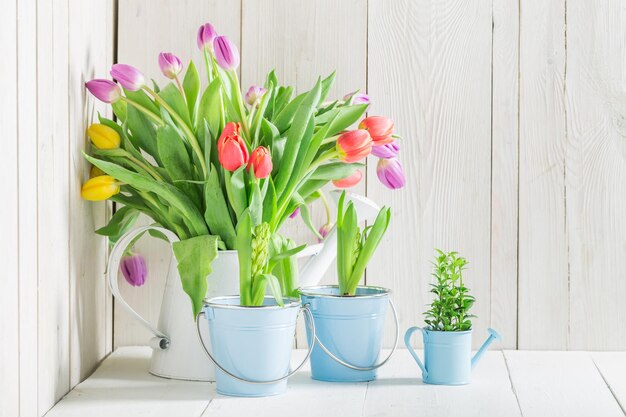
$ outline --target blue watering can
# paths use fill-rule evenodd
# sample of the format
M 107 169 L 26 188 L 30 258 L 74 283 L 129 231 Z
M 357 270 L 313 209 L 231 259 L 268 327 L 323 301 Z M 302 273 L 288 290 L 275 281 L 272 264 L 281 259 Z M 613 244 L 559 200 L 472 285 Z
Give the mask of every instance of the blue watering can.
M 405 334 L 404 340 L 407 348 L 422 371 L 423 383 L 443 385 L 463 385 L 469 383 L 471 371 L 492 343 L 502 338 L 494 329 L 488 328 L 489 336 L 472 358 L 471 353 L 472 331 L 433 331 L 415 326 L 408 329 Z M 424 361 L 423 364 L 411 345 L 411 336 L 418 330 L 422 332 L 424 344 Z

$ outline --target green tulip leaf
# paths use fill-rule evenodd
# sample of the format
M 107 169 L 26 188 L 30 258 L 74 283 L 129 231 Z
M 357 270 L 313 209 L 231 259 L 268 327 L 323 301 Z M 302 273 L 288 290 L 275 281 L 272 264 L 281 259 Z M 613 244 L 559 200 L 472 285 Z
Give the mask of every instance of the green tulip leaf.
M 204 188 L 204 192 L 206 209 L 204 215 L 207 225 L 212 233 L 221 237 L 228 249 L 233 249 L 235 245 L 236 232 L 232 222 L 228 206 L 220 185 L 217 170 L 213 166 Z
M 242 215 L 237 225 L 236 232 L 236 249 L 238 254 L 240 277 L 240 304 L 244 306 L 251 305 L 252 299 L 252 294 L 251 290 L 252 284 L 252 230 L 250 215 L 247 209 Z
M 200 81 L 198 72 L 193 61 L 194 60 L 190 60 L 186 73 L 183 80 L 182 84 L 186 99 L 188 111 L 191 116 L 191 120 L 195 120 L 195 115 L 196 103 L 198 96 L 200 88 Z
M 185 99 L 180 91 L 177 86 L 172 83 L 168 83 L 158 94 L 182 119 L 187 126 L 191 128 L 192 126 L 191 122 L 190 115 Z
M 95 232 L 100 235 L 107 236 L 111 244 L 115 244 L 119 238 L 127 232 L 134 224 L 140 213 L 139 211 L 131 207 L 125 206 L 116 210 L 115 214 L 111 218 L 106 226 L 98 229 Z

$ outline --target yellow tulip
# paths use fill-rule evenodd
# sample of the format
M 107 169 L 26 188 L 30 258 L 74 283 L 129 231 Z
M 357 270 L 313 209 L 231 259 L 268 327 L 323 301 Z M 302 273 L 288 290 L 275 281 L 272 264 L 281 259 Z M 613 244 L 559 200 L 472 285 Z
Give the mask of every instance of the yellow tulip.
M 114 178 L 108 175 L 102 175 L 90 179 L 85 183 L 83 185 L 81 191 L 81 195 L 83 199 L 93 201 L 100 201 L 105 200 L 120 192 L 120 185 Z
M 118 133 L 112 128 L 103 124 L 93 124 L 88 127 L 87 133 L 90 138 L 92 142 L 97 148 L 102 149 L 114 149 L 120 147 L 120 137 Z
M 106 173 L 94 165 L 92 165 L 90 169 L 89 179 L 90 178 L 92 178 L 100 176 L 106 175 Z

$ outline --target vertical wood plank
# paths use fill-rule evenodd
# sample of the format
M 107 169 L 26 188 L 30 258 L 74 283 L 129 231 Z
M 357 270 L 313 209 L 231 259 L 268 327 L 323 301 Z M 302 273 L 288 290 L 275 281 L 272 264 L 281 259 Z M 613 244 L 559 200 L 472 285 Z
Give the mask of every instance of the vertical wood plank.
M 568 305 L 568 255 L 565 213 L 565 187 L 564 156 L 566 135 L 563 94 L 565 66 L 565 6 L 563 1 L 551 1 L 531 0 L 522 3 L 520 18 L 520 70 L 519 205 L 519 313 L 518 348 L 523 349 L 566 349 L 568 345 L 569 310 Z
M 567 72 L 566 85 L 567 99 L 566 200 L 566 211 L 569 252 L 570 278 L 570 297 L 569 348 L 579 350 L 617 350 L 626 348 L 626 328 L 618 323 L 626 323 L 623 296 L 626 292 L 626 273 L 620 264 L 626 250 L 626 142 L 623 121 L 626 116 L 626 98 L 624 94 L 626 41 L 626 12 L 622 1 L 592 1 L 568 0 L 567 5 Z
M 518 111 L 519 87 L 518 83 L 519 35 L 519 0 L 493 0 L 492 65 L 492 155 L 491 194 L 491 325 L 499 331 L 503 338 L 502 347 L 515 348 L 517 344 L 517 291 L 518 185 Z
M 18 156 L 17 91 L 16 87 L 17 71 L 16 64 L 10 64 L 4 67 L 0 81 L 0 126 L 2 126 L 4 136 L 3 145 L 3 161 L 0 165 L 0 191 L 3 197 L 0 213 L 0 230 L 2 234 L 0 241 L 0 253 L 3 268 L 1 281 L 2 287 L 0 294 L 0 329 L 2 329 L 2 341 L 0 345 L 0 417 L 12 417 L 19 414 L 19 384 L 15 383 L 19 380 L 19 361 L 18 290 L 18 184 L 17 180 L 18 168 L 17 160 Z M 10 63 L 17 62 L 17 41 L 16 34 L 17 10 L 15 1 L 3 6 L 3 10 L 0 16 L 0 54 Z
M 74 386 L 91 373 L 99 362 L 109 352 L 106 337 L 107 321 L 112 321 L 112 317 L 107 316 L 107 292 L 104 275 L 106 267 L 106 239 L 93 233 L 95 229 L 104 225 L 107 208 L 106 204 L 83 201 L 80 196 L 81 185 L 88 178 L 89 166 L 81 153 L 89 144 L 85 133 L 88 125 L 97 120 L 97 111 L 107 116 L 107 106 L 92 98 L 84 87 L 84 83 L 92 78 L 105 76 L 105 72 L 110 66 L 113 53 L 107 38 L 112 36 L 113 22 L 106 17 L 112 17 L 108 12 L 113 5 L 111 0 L 100 0 L 87 4 L 77 0 L 70 0 L 69 35 L 69 135 L 70 139 L 69 184 L 70 245 L 69 250 L 70 296 L 70 354 L 71 358 L 70 385 Z
M 18 93 L 18 123 L 19 171 L 18 176 L 19 198 L 19 318 L 13 318 L 19 321 L 19 360 L 20 374 L 19 383 L 20 417 L 38 417 L 37 393 L 38 381 L 38 247 L 38 138 L 36 121 L 38 116 L 37 101 L 37 31 L 33 27 L 37 14 L 37 0 L 25 0 L 17 3 L 18 21 L 17 33 L 18 59 L 17 63 L 18 71 L 17 81 Z
M 375 164 L 370 163 L 368 169 L 368 197 L 392 206 L 391 226 L 368 269 L 368 283 L 386 286 L 394 290 L 394 297 L 401 309 L 401 329 L 424 322 L 422 314 L 430 300 L 431 262 L 435 248 L 458 251 L 470 261 L 465 282 L 477 299 L 474 311 L 475 345 L 479 344 L 490 321 L 490 279 L 491 101 L 491 1 L 462 2 L 442 1 L 371 0 L 369 4 L 368 45 L 368 89 L 374 100 L 370 113 L 390 116 L 395 120 L 397 133 L 402 136 L 400 157 L 407 177 L 407 186 L 399 191 L 386 190 L 375 178 Z
M 242 5 L 242 55 L 241 72 L 242 88 L 245 92 L 250 85 L 262 85 L 268 72 L 275 68 L 280 84 L 294 86 L 295 94 L 311 89 L 319 76 L 324 77 L 336 70 L 335 83 L 328 96 L 328 100 L 340 99 L 347 93 L 359 89 L 364 92 L 366 88 L 367 44 L 367 0 L 353 0 L 338 2 L 331 0 L 301 1 L 285 0 L 243 0 Z M 287 222 L 280 232 L 300 243 L 316 243 L 316 238 L 299 217 Z M 327 222 L 322 202 L 316 202 L 311 208 L 313 221 L 318 227 Z M 336 284 L 336 268 L 334 262 L 321 281 L 326 284 Z M 306 346 L 303 327 L 300 323 L 298 333 L 298 346 Z M 351 192 L 365 194 L 365 179 Z M 336 208 L 333 199 L 328 196 L 333 222 Z
M 47 0 L 38 2 L 37 18 L 38 24 L 38 223 L 38 290 L 39 294 L 38 327 L 38 414 L 43 415 L 69 388 L 69 251 L 69 209 L 68 205 L 69 187 L 69 175 L 68 82 L 68 0 Z
M 197 30 L 202 23 L 211 22 L 221 34 L 227 35 L 235 44 L 240 45 L 240 20 L 241 10 L 239 1 L 206 0 L 187 0 L 174 2 L 166 0 L 126 0 L 119 2 L 118 17 L 118 62 L 131 64 L 140 68 L 148 79 L 153 78 L 161 85 L 165 85 L 166 78 L 160 73 L 157 60 L 159 52 L 171 52 L 179 56 L 184 63 L 186 69 L 189 59 L 194 59 L 202 80 L 205 80 L 204 67 L 201 54 L 197 47 L 196 38 Z M 145 237 L 136 246 L 138 252 L 147 256 L 149 272 L 148 281 L 145 287 L 132 288 L 123 282 L 120 286 L 123 295 L 133 307 L 149 321 L 156 323 L 158 319 L 164 286 L 171 256 L 171 248 L 159 240 Z M 129 345 L 146 344 L 151 335 L 124 312 L 117 309 L 114 316 L 114 347 Z M 141 222 L 147 223 L 145 216 Z

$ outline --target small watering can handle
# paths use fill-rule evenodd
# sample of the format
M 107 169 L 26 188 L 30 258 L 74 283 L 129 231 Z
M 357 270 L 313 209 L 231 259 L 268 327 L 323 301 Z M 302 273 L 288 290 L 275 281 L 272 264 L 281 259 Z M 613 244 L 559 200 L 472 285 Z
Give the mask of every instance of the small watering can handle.
M 399 322 L 395 306 L 391 299 L 389 299 L 389 303 L 391 307 L 395 323 L 395 340 L 394 345 L 390 353 L 384 360 L 377 364 L 369 367 L 360 367 L 346 362 L 339 358 L 330 351 L 319 339 L 314 333 L 312 338 L 330 358 L 347 368 L 359 371 L 371 371 L 378 368 L 382 366 L 390 360 L 396 349 L 398 344 L 399 334 Z
M 310 343 L 305 357 L 297 367 L 284 376 L 276 379 L 263 381 L 251 380 L 238 376 L 225 369 L 212 355 L 207 348 L 202 337 L 200 329 L 200 317 L 206 315 L 205 311 L 201 311 L 196 318 L 196 325 L 197 335 L 201 345 L 205 353 L 214 365 L 223 372 L 229 376 L 241 382 L 253 384 L 273 384 L 284 380 L 290 377 L 303 367 L 309 358 L 312 352 L 314 345 L 314 341 Z M 301 311 L 303 311 L 306 316 L 305 322 L 308 325 L 309 329 L 314 337 L 316 336 L 315 326 L 312 314 L 308 304 L 301 307 Z
M 418 331 L 418 330 L 422 332 L 425 338 L 428 336 L 424 329 L 416 326 L 407 329 L 405 334 L 404 339 L 405 344 L 410 353 L 413 357 L 422 371 L 423 379 L 426 379 L 428 375 L 428 372 L 417 354 L 414 350 L 411 344 L 411 338 L 414 332 Z
M 118 285 L 118 272 L 120 268 L 120 263 L 127 248 L 137 236 L 149 230 L 155 230 L 163 234 L 172 243 L 179 240 L 177 236 L 169 230 L 155 226 L 143 226 L 128 232 L 120 238 L 110 253 L 107 270 L 107 280 L 112 293 L 119 304 L 136 320 L 152 333 L 159 339 L 154 344 L 164 351 L 169 347 L 170 341 L 169 337 L 160 331 L 135 311 L 123 298 Z

